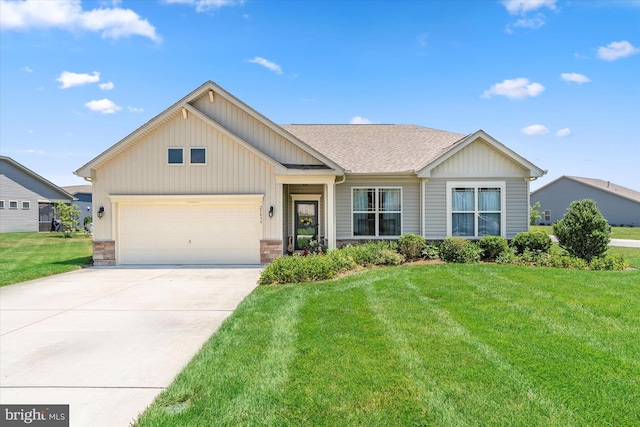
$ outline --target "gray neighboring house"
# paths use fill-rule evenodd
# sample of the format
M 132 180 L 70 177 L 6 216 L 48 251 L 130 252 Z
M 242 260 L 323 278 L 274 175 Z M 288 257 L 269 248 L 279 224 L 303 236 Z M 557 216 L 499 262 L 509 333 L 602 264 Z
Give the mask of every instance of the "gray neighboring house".
M 604 180 L 571 176 L 563 176 L 532 192 L 530 197 L 531 203 L 540 202 L 542 219 L 537 223 L 544 225 L 550 225 L 560 220 L 564 215 L 571 202 L 584 199 L 591 199 L 595 201 L 598 208 L 611 226 L 640 226 L 640 191 L 633 190 Z
M 53 218 L 53 207 L 56 202 L 72 203 L 75 198 L 71 194 L 42 177 L 9 157 L 0 156 L 0 232 L 27 232 L 50 231 Z
M 79 224 L 83 227 L 85 217 L 92 217 L 92 185 L 76 185 L 74 186 L 68 186 L 62 187 L 63 189 L 74 196 L 75 200 L 73 204 L 78 206 L 80 210 Z

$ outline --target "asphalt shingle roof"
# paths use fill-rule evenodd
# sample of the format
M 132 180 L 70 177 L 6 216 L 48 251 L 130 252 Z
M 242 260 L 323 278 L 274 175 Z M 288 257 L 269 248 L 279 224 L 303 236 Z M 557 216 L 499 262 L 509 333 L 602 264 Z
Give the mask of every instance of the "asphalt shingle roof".
M 615 184 L 609 181 L 598 179 L 580 177 L 572 176 L 567 176 L 565 177 L 581 183 L 597 188 L 601 190 L 607 191 L 626 198 L 640 203 L 640 192 L 632 189 Z
M 341 166 L 350 173 L 394 173 L 420 170 L 453 147 L 455 143 L 461 140 L 465 135 L 427 128 L 415 125 L 383 124 L 359 124 L 337 125 L 315 124 L 280 125 L 282 128 Z

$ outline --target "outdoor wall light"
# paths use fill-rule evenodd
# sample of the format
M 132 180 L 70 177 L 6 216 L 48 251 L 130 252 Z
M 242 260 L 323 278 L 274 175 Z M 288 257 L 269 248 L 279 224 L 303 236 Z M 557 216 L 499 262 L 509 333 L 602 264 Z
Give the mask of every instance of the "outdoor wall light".
M 268 214 L 270 218 L 272 218 L 274 214 L 274 206 L 270 206 Z
M 98 218 L 102 218 L 105 212 L 105 210 L 104 206 L 100 206 L 100 207 L 97 213 Z

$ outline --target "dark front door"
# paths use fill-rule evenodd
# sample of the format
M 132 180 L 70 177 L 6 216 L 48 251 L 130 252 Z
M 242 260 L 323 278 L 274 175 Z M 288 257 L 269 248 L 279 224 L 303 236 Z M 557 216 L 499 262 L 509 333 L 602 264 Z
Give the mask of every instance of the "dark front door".
M 295 201 L 294 205 L 295 221 L 295 249 L 300 250 L 307 246 L 309 241 L 318 239 L 318 201 Z

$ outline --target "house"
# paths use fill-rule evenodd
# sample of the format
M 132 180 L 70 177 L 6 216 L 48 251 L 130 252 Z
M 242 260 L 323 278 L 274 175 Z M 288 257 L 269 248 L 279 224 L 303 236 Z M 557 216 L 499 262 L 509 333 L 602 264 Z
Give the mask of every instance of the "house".
M 572 202 L 577 200 L 588 199 L 594 200 L 598 209 L 611 225 L 630 226 L 640 226 L 640 192 L 604 180 L 571 176 L 562 176 L 531 193 L 531 203 L 540 202 L 542 218 L 538 222 L 545 225 L 553 224 L 561 219 Z
M 410 125 L 277 125 L 210 80 L 77 170 L 76 174 L 93 183 L 93 210 L 103 212 L 94 223 L 94 262 L 98 265 L 131 264 L 264 264 L 283 254 L 300 249 L 311 239 L 322 239 L 331 249 L 352 242 L 396 238 L 405 233 L 418 233 L 431 240 L 453 235 L 474 238 L 493 233 L 509 238 L 528 228 L 529 182 L 546 173 L 481 130 L 467 136 Z
M 53 218 L 53 207 L 56 202 L 70 203 L 75 199 L 72 195 L 9 157 L 0 156 L 0 232 L 27 232 L 50 231 Z
M 92 189 L 91 185 L 75 185 L 73 186 L 68 186 L 62 187 L 63 189 L 74 196 L 74 200 L 73 204 L 77 206 L 80 210 L 79 225 L 83 226 L 86 217 L 89 217 L 89 220 L 93 220 L 91 208 L 92 204 Z

